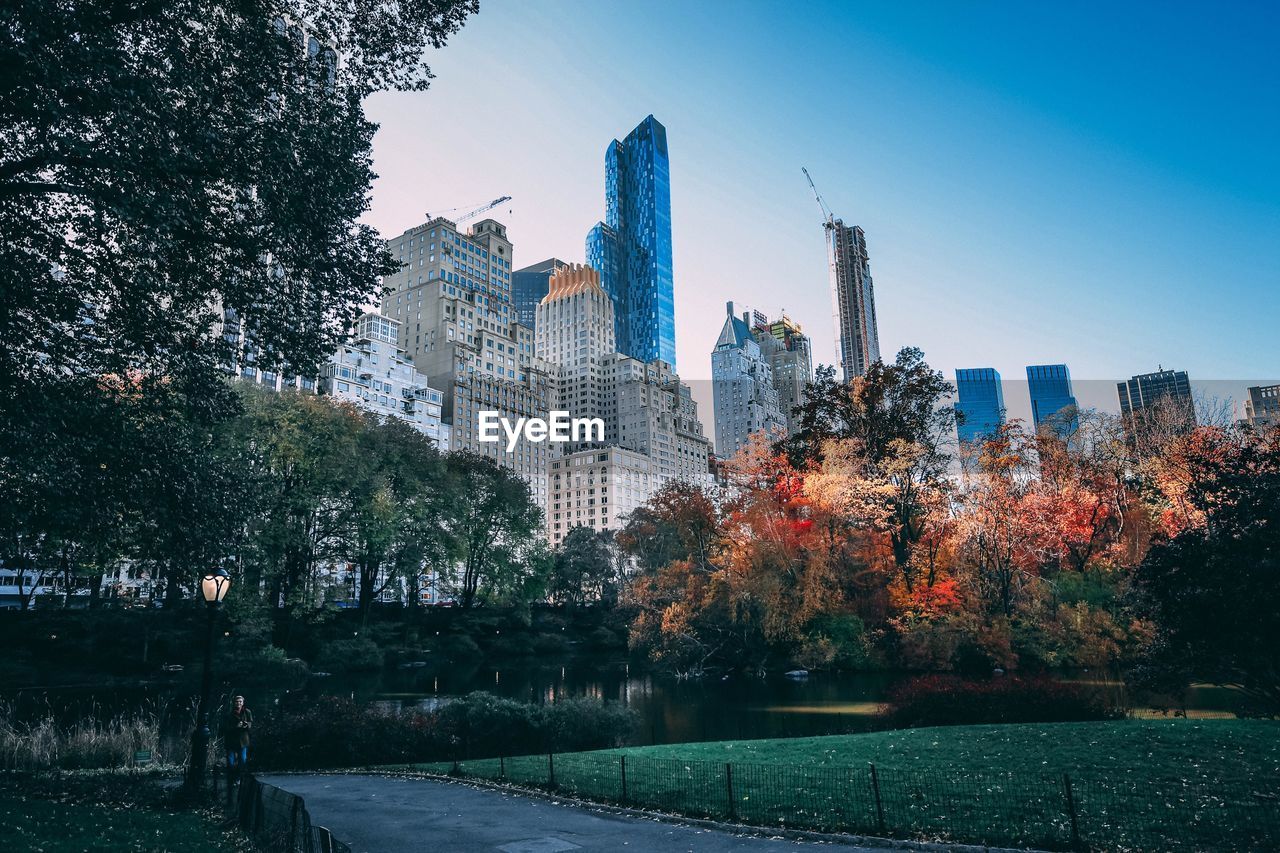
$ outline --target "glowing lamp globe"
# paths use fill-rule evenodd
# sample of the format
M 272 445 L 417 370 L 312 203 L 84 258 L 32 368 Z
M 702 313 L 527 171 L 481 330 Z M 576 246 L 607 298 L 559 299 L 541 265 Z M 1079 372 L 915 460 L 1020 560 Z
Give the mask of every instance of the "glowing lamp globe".
M 231 579 L 225 569 L 219 568 L 205 574 L 201 581 L 201 593 L 207 604 L 214 605 L 221 604 L 227 593 L 231 584 Z

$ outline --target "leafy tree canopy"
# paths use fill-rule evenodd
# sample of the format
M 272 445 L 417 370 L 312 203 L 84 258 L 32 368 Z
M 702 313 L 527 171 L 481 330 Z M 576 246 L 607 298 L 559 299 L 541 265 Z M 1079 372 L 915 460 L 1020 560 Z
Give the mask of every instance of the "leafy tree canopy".
M 304 372 L 331 351 L 393 263 L 373 229 L 357 221 L 368 205 L 373 125 L 363 115 L 362 98 L 382 88 L 422 89 L 430 79 L 424 49 L 441 45 L 477 7 L 475 0 L 398 3 L 318 0 L 53 0 L 5 5 L 0 20 L 0 234 L 0 339 L 0 389 L 11 406 L 21 391 L 67 371 L 101 375 L 135 369 L 168 375 L 208 374 L 232 354 L 218 324 L 228 309 L 252 342 L 264 367 Z

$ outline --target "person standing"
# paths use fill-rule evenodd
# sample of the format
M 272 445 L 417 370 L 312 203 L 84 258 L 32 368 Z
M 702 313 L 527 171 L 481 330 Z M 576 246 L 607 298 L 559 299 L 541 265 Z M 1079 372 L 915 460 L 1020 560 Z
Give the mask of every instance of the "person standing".
M 246 706 L 243 695 L 236 695 L 233 700 L 230 711 L 224 715 L 220 732 L 226 754 L 228 795 L 232 782 L 233 776 L 237 778 L 243 773 L 248 758 L 250 742 L 250 733 L 253 718 L 252 713 Z

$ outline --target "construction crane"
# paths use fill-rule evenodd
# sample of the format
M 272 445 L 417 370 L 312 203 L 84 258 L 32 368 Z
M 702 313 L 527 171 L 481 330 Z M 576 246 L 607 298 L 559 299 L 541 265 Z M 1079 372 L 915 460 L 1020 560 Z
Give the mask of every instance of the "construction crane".
M 511 196 L 503 196 L 473 209 L 454 219 L 455 224 L 459 224 L 467 221 L 483 213 L 492 209 L 505 202 L 513 200 Z M 466 210 L 465 206 L 441 211 L 436 213 L 427 213 L 428 219 L 433 219 L 458 210 Z
M 802 166 L 802 170 L 814 195 L 815 199 L 819 205 L 824 217 L 824 227 L 828 230 L 834 229 L 834 217 L 832 212 L 823 199 L 817 189 L 806 167 Z
M 827 252 L 828 272 L 837 351 L 843 369 L 845 363 L 844 352 L 845 329 L 842 322 L 839 273 L 837 267 L 837 237 L 835 219 L 832 212 L 823 199 L 806 168 L 802 166 L 802 170 L 824 217 L 824 233 Z M 848 379 L 848 371 L 844 374 Z

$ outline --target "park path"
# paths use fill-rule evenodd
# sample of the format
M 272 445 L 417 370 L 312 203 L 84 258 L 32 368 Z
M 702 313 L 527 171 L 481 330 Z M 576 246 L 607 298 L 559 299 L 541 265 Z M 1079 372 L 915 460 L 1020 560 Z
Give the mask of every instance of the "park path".
M 326 827 L 356 853 L 543 853 L 653 851 L 660 853 L 724 853 L 735 850 L 744 853 L 792 853 L 804 849 L 821 849 L 816 843 L 736 835 L 731 832 L 653 820 L 507 792 L 442 781 L 353 774 L 304 774 L 300 775 L 259 776 L 261 780 L 303 797 L 313 822 Z M 820 846 L 845 851 L 870 851 L 881 849 L 829 843 Z

